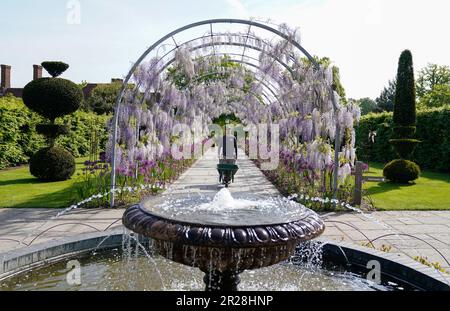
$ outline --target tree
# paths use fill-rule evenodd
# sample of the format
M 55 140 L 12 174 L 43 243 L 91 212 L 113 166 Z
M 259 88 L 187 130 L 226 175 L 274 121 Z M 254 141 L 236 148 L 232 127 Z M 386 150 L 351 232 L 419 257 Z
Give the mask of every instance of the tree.
M 94 112 L 98 114 L 106 114 L 114 112 L 116 98 L 121 90 L 122 84 L 118 82 L 107 84 L 101 84 L 94 88 L 94 89 L 89 97 L 85 102 L 85 109 Z
M 392 112 L 394 108 L 395 94 L 396 86 L 397 84 L 396 79 L 389 81 L 388 86 L 385 87 L 378 98 L 377 97 L 375 101 L 377 105 L 377 108 L 381 111 L 385 111 Z
M 430 107 L 440 107 L 446 105 L 450 105 L 450 84 L 444 84 L 440 85 L 435 85 L 432 90 L 425 95 L 420 99 L 419 105 L 421 108 Z
M 392 161 L 385 166 L 383 173 L 386 178 L 394 182 L 407 183 L 418 178 L 420 173 L 420 169 L 418 165 L 411 161 L 407 160 L 416 147 L 420 142 L 413 138 L 416 130 L 416 99 L 414 74 L 412 53 L 408 50 L 404 50 L 400 56 L 397 74 L 397 82 L 395 96 L 395 101 L 393 119 L 394 125 L 394 137 L 390 141 L 400 158 Z
M 359 105 L 359 106 L 361 110 L 361 114 L 364 115 L 368 114 L 372 112 L 379 112 L 379 109 L 376 102 L 373 100 L 369 98 L 362 98 L 354 101 Z
M 416 86 L 417 92 L 417 96 L 420 100 L 435 89 L 436 86 L 441 85 L 450 85 L 450 66 L 442 66 L 435 64 L 428 64 L 426 67 L 419 71 Z

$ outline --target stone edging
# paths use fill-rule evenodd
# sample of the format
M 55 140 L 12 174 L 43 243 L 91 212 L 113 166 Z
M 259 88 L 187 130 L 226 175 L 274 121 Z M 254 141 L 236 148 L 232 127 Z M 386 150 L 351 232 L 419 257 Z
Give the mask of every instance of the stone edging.
M 59 261 L 66 258 L 82 254 L 97 249 L 101 250 L 116 247 L 122 245 L 122 236 L 123 229 L 118 230 L 117 229 L 106 232 L 99 232 L 82 234 L 67 238 L 60 239 L 43 243 L 6 252 L 0 255 L 0 281 L 16 274 Z
M 123 233 L 122 229 L 117 229 L 106 232 L 101 232 L 81 234 L 73 237 L 43 243 L 0 254 L 0 281 L 19 273 L 59 261 L 69 257 L 87 253 L 96 249 L 103 250 L 121 246 Z M 393 278 L 399 279 L 405 282 L 402 278 L 408 279 L 407 283 L 424 290 L 450 290 L 450 276 L 445 276 L 440 274 L 435 270 L 419 263 L 405 256 L 399 254 L 387 253 L 372 249 L 344 242 L 331 242 L 322 238 L 315 240 L 324 243 L 324 257 L 335 260 L 338 263 L 345 263 L 346 259 L 342 255 L 343 251 L 350 263 L 364 269 L 368 261 L 373 260 L 378 260 L 381 265 L 381 272 Z
M 429 291 L 443 290 L 450 291 L 450 275 L 443 274 L 432 268 L 426 266 L 402 254 L 394 253 L 388 253 L 373 249 L 345 242 L 336 242 L 322 238 L 315 240 L 325 244 L 323 245 L 324 254 L 324 259 L 344 264 L 348 262 L 363 270 L 368 271 L 372 269 L 366 267 L 370 260 L 375 260 L 379 262 L 382 275 L 392 278 L 421 289 Z

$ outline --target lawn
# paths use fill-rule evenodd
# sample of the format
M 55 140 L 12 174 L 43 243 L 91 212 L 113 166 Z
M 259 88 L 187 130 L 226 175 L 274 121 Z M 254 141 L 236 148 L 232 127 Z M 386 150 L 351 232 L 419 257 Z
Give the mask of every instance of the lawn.
M 66 181 L 49 183 L 41 182 L 31 175 L 27 166 L 0 171 L 0 208 L 10 207 L 21 208 L 64 208 L 70 206 L 74 195 L 72 186 L 76 180 L 77 175 L 83 167 L 83 163 L 89 158 L 80 158 L 76 160 L 77 170 L 72 179 Z
M 450 210 L 450 174 L 436 173 L 427 171 L 423 171 L 421 176 L 414 184 L 408 185 L 403 185 L 387 182 L 383 183 L 371 182 L 366 182 L 363 189 L 366 189 L 377 210 Z M 370 171 L 364 176 L 382 176 L 383 164 L 375 163 L 370 163 Z
M 420 179 L 416 181 L 416 185 L 403 185 L 386 182 L 387 183 L 368 182 L 364 184 L 364 189 L 366 189 L 377 210 L 450 210 L 450 174 L 446 174 L 423 171 Z M 83 164 L 88 158 L 79 158 L 77 161 L 77 171 L 72 179 L 68 181 L 47 183 L 39 181 L 30 175 L 28 166 L 0 171 L 0 208 L 10 207 L 21 208 L 63 208 L 68 207 L 72 203 L 74 194 L 72 186 L 76 179 L 77 173 L 81 171 Z M 383 165 L 378 163 L 371 163 L 369 172 L 364 175 L 368 176 L 382 176 Z

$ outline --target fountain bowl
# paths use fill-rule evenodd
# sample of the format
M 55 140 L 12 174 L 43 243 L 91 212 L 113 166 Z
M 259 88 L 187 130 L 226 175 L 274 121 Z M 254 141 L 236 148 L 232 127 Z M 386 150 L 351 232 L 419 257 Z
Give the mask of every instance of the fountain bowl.
M 297 245 L 315 238 L 325 230 L 325 225 L 318 215 L 312 211 L 306 209 L 295 218 L 284 223 L 262 224 L 250 223 L 246 226 L 241 223 L 219 224 L 181 221 L 175 218 L 165 217 L 146 209 L 139 203 L 128 208 L 124 214 L 122 220 L 125 227 L 134 232 L 152 239 L 154 248 L 161 256 L 181 264 L 198 268 L 205 273 L 206 290 L 236 290 L 239 283 L 239 274 L 245 270 L 257 269 L 273 265 L 286 260 L 293 254 Z

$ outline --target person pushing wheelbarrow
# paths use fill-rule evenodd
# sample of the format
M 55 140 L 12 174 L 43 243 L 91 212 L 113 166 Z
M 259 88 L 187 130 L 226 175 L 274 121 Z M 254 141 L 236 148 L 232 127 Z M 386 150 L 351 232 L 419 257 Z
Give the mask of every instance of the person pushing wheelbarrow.
M 231 129 L 227 127 L 225 135 L 222 138 L 218 137 L 218 151 L 219 163 L 217 167 L 219 174 L 219 182 L 223 183 L 227 188 L 231 182 L 234 182 L 234 176 L 238 170 L 238 165 L 237 167 L 236 162 L 238 155 L 237 142 L 237 138 L 233 135 Z

